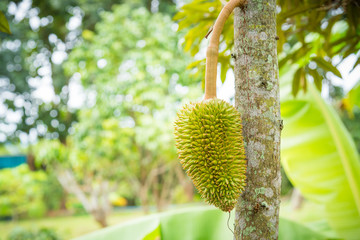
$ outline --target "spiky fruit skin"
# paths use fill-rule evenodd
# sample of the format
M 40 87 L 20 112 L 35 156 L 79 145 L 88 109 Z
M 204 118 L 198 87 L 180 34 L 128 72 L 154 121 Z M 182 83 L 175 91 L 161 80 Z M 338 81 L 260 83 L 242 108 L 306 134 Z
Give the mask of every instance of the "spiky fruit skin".
M 241 122 L 240 113 L 230 104 L 222 100 L 216 98 L 196 103 L 186 104 L 178 114 L 178 118 L 175 122 L 175 139 L 180 161 L 184 169 L 205 201 L 227 212 L 233 209 L 241 192 L 244 190 L 246 183 L 246 164 Z

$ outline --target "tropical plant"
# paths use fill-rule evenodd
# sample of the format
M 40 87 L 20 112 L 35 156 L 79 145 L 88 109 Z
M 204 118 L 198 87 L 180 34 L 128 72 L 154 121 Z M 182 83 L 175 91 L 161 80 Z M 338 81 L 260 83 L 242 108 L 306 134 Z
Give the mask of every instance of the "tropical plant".
M 360 159 L 353 140 L 333 108 L 323 100 L 313 84 L 309 82 L 307 93 L 299 93 L 295 99 L 291 93 L 291 78 L 295 65 L 291 70 L 282 76 L 281 87 L 281 110 L 284 121 L 284 129 L 282 133 L 282 163 L 289 179 L 301 192 L 306 198 L 322 205 L 325 209 L 325 217 L 329 224 L 337 233 L 339 238 L 350 239 L 356 239 L 360 234 Z
M 111 240 L 118 239 L 120 235 L 123 239 L 143 239 L 149 240 L 162 239 L 166 240 L 199 239 L 215 240 L 222 239 L 233 239 L 233 234 L 228 228 L 227 223 L 228 214 L 209 207 L 194 207 L 192 208 L 182 209 L 160 214 L 155 214 L 137 219 L 130 222 L 105 229 L 74 239 L 77 240 L 94 240 L 104 238 Z M 315 232 L 306 227 L 289 220 L 281 218 L 280 220 L 279 239 L 284 240 L 290 239 L 295 240 L 312 239 L 323 240 L 328 239 L 323 235 Z

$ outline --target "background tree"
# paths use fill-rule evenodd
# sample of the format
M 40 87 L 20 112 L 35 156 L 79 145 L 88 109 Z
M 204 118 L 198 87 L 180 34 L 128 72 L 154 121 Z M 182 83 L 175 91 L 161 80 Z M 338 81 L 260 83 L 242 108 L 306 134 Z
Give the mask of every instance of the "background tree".
M 35 0 L 31 1 L 21 0 L 6 0 L 0 2 L 0 9 L 6 16 L 10 24 L 12 35 L 0 33 L 0 62 L 4 63 L 0 69 L 0 105 L 2 109 L 0 119 L 5 124 L 0 129 L 0 142 L 8 142 L 17 143 L 20 139 L 24 142 L 33 142 L 38 138 L 59 139 L 64 142 L 72 123 L 76 121 L 76 111 L 79 105 L 70 98 L 70 91 L 76 82 L 68 78 L 64 73 L 63 63 L 77 42 L 82 40 L 81 34 L 84 29 L 93 30 L 96 22 L 100 20 L 100 12 L 109 11 L 115 3 L 131 3 L 133 7 L 146 6 L 150 12 L 160 12 L 172 15 L 175 10 L 175 3 L 171 0 L 144 0 L 130 1 L 126 0 L 86 1 L 79 0 L 51 1 Z
M 128 157 L 129 140 L 125 130 L 121 130 L 115 125 L 111 124 L 111 120 L 102 122 L 97 121 L 97 123 L 83 121 L 81 125 L 76 124 L 75 128 L 76 133 L 68 138 L 68 142 L 66 146 L 56 140 L 44 140 L 38 143 L 34 150 L 37 164 L 45 164 L 49 173 L 54 174 L 65 191 L 75 196 L 82 205 L 86 212 L 93 215 L 94 219 L 103 227 L 107 226 L 107 217 L 111 210 L 109 198 L 109 193 L 117 190 L 118 185 L 118 181 L 121 181 L 121 170 L 123 162 L 122 159 Z M 99 120 L 89 112 L 85 112 L 82 116 L 94 121 Z M 82 126 L 89 126 L 90 123 L 93 131 L 90 132 Z M 108 144 L 116 144 L 115 146 Z
M 159 211 L 163 210 L 171 201 L 174 188 L 179 182 L 178 164 L 171 130 L 176 108 L 187 94 L 198 97 L 201 90 L 194 90 L 190 86 L 197 86 L 199 81 L 190 82 L 186 68 L 190 58 L 183 53 L 178 43 L 180 38 L 169 17 L 159 14 L 151 14 L 144 8 L 134 8 L 130 5 L 120 5 L 113 8 L 113 12 L 102 12 L 102 20 L 96 25 L 95 32 L 89 30 L 84 34 L 85 40 L 73 49 L 65 66 L 68 73 L 81 80 L 88 94 L 87 108 L 80 111 L 78 123 L 74 124 L 74 132 L 68 137 L 66 146 L 57 142 L 40 144 L 37 148 L 36 159 L 45 163 L 54 171 L 63 187 L 69 192 L 75 194 L 86 210 L 94 215 L 95 219 L 103 226 L 107 225 L 106 219 L 109 209 L 108 195 L 112 184 L 116 190 L 116 183 L 126 185 L 132 192 L 128 195 L 134 195 L 140 200 L 144 210 L 148 211 L 149 204 L 155 203 Z M 194 191 L 185 184 L 190 196 Z M 186 84 L 190 87 L 185 87 L 181 84 Z M 180 180 L 184 181 L 181 175 Z
M 197 84 L 198 80 L 188 78 L 188 73 L 185 69 L 189 58 L 183 54 L 178 45 L 179 37 L 176 33 L 170 19 L 159 14 L 152 15 L 143 8 L 136 9 L 131 5 L 126 5 L 114 9 L 114 14 L 107 13 L 103 15 L 103 22 L 99 23 L 96 28 L 97 32 L 73 51 L 67 64 L 68 71 L 80 77 L 84 86 L 88 89 L 96 91 L 96 106 L 102 119 L 115 117 L 120 123 L 133 128 L 135 132 L 133 143 L 136 150 L 139 154 L 137 161 L 129 162 L 127 172 L 134 175 L 129 178 L 134 184 L 135 192 L 140 193 L 140 198 L 144 207 L 148 206 L 149 184 L 157 182 L 163 187 L 153 189 L 154 195 L 168 196 L 170 190 L 167 184 L 171 182 L 161 178 L 160 172 L 174 171 L 168 164 L 177 158 L 172 142 L 171 125 L 175 112 L 176 107 L 189 90 L 181 85 L 193 86 Z M 199 91 L 189 91 L 191 95 L 198 94 Z M 86 63 L 85 67 L 75 63 Z M 160 204 L 164 200 L 158 200 L 156 204 Z M 167 190 L 168 193 L 160 193 Z

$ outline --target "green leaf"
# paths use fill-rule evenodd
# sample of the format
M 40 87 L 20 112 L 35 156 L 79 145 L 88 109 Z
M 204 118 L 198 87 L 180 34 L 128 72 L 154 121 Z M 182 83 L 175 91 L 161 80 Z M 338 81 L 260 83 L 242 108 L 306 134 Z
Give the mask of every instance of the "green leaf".
M 302 68 L 299 68 L 294 75 L 294 78 L 292 82 L 292 95 L 296 97 L 297 94 L 299 90 L 300 83 L 300 79 L 302 71 Z
M 226 227 L 226 223 L 228 215 L 218 210 L 214 210 L 213 208 L 204 207 L 200 208 L 195 208 L 183 209 L 176 212 L 172 212 L 166 213 L 161 217 L 161 225 L 162 239 L 180 240 L 187 239 L 205 239 L 209 240 L 228 239 L 232 239 L 232 234 Z
M 352 72 L 360 63 L 360 56 L 355 63 L 351 71 L 349 72 Z
M 360 109 L 360 82 L 354 86 L 348 93 L 345 98 L 346 99 L 348 99 L 348 104 L 352 111 L 352 109 L 354 106 L 355 105 L 359 107 Z
M 160 224 L 155 230 L 151 232 L 142 239 L 145 240 L 159 240 L 161 239 L 160 236 L 161 238 Z
M 284 239 L 284 240 L 288 239 L 295 240 L 305 240 L 303 239 L 312 240 L 317 240 L 326 239 L 326 237 L 325 237 L 319 233 L 315 232 L 304 226 L 300 224 L 290 220 L 284 218 L 280 218 L 279 237 L 279 239 Z
M 192 25 L 194 23 L 190 20 L 192 19 L 183 19 L 183 20 L 179 22 L 179 23 L 178 31 L 182 31 L 181 30 L 188 27 Z
M 335 75 L 340 78 L 342 78 L 342 76 L 338 69 L 331 64 L 331 63 L 326 61 L 322 58 L 318 57 L 314 57 L 314 58 L 310 59 L 318 64 L 317 65 L 325 71 L 329 71 L 333 73 Z
M 293 204 L 289 201 L 285 201 L 281 203 L 280 217 L 289 219 L 308 227 L 314 231 L 320 233 L 325 236 L 329 239 L 333 239 L 334 240 L 339 238 L 334 230 L 330 226 L 327 220 L 324 218 L 325 214 L 325 208 L 323 205 L 308 201 L 303 201 L 300 209 L 294 210 Z
M 186 13 L 184 12 L 177 12 L 173 18 L 173 21 L 177 21 L 182 19 L 182 18 L 186 17 Z
M 126 223 L 108 227 L 91 233 L 74 239 L 75 240 L 95 240 L 104 239 L 108 240 L 131 239 L 143 239 L 147 237 L 159 227 L 160 221 L 159 217 L 156 215 L 151 215 L 136 219 L 135 220 L 126 222 Z
M 279 15 L 278 16 L 278 21 L 283 21 L 287 18 L 295 16 L 300 14 L 301 13 L 307 12 L 307 11 L 315 9 L 321 6 L 321 2 L 317 2 L 319 3 L 314 3 L 310 5 L 306 4 L 302 4 L 300 7 L 298 6 L 292 8 L 292 9 L 285 11 L 281 11 Z
M 233 239 L 233 234 L 227 227 L 227 223 L 228 214 L 213 208 L 207 207 L 192 207 L 159 214 L 155 214 L 137 219 L 129 222 L 99 230 L 81 237 L 74 240 L 90 240 L 105 239 L 109 240 L 122 239 L 155 239 L 159 237 L 164 240 L 202 239 L 210 240 L 227 239 Z M 310 239 L 323 240 L 327 239 L 322 235 L 313 231 L 306 227 L 293 221 L 281 218 L 279 230 L 279 239 L 288 240 L 288 239 L 297 240 Z M 234 216 L 232 215 L 230 226 L 233 226 Z M 160 228 L 160 236 L 157 234 Z
M 347 17 L 347 21 L 348 21 L 350 26 L 354 26 L 353 27 L 354 32 L 356 32 L 357 26 L 358 28 L 359 20 L 359 11 L 358 7 L 352 7 L 348 6 L 346 9 Z
M 358 45 L 358 40 L 353 41 L 352 43 L 349 41 L 346 47 L 347 48 L 343 50 L 343 58 L 347 58 L 348 56 L 357 52 L 356 47 L 357 43 Z
M 297 63 L 302 60 L 303 62 L 305 57 L 306 60 L 306 55 L 309 53 L 310 49 L 308 44 L 303 44 L 302 46 L 292 52 L 288 54 L 283 58 L 279 61 L 279 68 L 286 66 L 285 64 L 289 62 L 292 63 Z
M 182 7 L 183 10 L 188 11 L 199 12 L 208 13 L 210 8 L 213 7 L 214 3 L 210 2 L 200 1 L 194 1 L 193 3 L 187 4 Z
M 307 90 L 307 82 L 305 69 L 303 67 L 302 73 L 301 71 L 300 81 L 300 85 L 302 89 L 303 89 L 306 94 Z
M 359 83 L 353 87 L 349 92 L 348 94 L 352 104 L 357 105 L 360 109 L 360 83 Z
M 302 193 L 307 199 L 321 204 L 325 206 L 326 218 L 331 226 L 337 233 L 341 237 L 347 239 L 357 239 L 360 234 L 360 163 L 358 154 L 354 143 L 350 135 L 336 113 L 321 97 L 319 93 L 311 83 L 308 87 L 309 92 L 299 94 L 295 100 L 291 95 L 291 90 L 289 81 L 281 81 L 282 86 L 281 91 L 282 97 L 281 110 L 284 121 L 284 129 L 282 133 L 282 144 L 281 157 L 283 166 L 290 180 Z M 284 80 L 290 77 L 283 75 Z
M 322 89 L 322 82 L 323 78 L 321 76 L 318 72 L 317 70 L 309 69 L 309 74 L 314 78 L 314 82 L 318 90 L 321 91 Z
M 11 34 L 11 33 L 10 29 L 9 24 L 3 12 L 0 11 L 0 32 L 2 32 L 6 33 Z
M 226 74 L 230 67 L 231 69 L 230 60 L 230 56 L 225 54 L 225 52 L 220 52 L 218 58 L 218 62 L 221 66 L 220 78 L 222 83 L 224 83 L 226 79 Z
M 221 82 L 224 83 L 226 79 L 226 76 L 228 68 L 228 64 L 226 64 L 222 63 L 221 66 Z

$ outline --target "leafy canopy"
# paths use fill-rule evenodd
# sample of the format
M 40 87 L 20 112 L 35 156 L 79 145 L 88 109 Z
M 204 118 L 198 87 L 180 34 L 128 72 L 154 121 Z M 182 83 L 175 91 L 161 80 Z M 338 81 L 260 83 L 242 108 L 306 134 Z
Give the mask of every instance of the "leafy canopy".
M 298 68 L 294 77 L 293 84 L 293 95 L 296 95 L 300 89 L 307 90 L 307 79 L 311 76 L 317 87 L 321 91 L 322 81 L 330 79 L 331 74 L 337 77 L 343 78 L 332 60 L 333 57 L 338 56 L 340 60 L 337 65 L 352 54 L 358 52 L 360 48 L 360 31 L 358 14 L 360 7 L 358 1 L 329 1 L 325 0 L 313 1 L 305 1 L 277 0 L 277 25 L 279 68 L 282 69 L 286 63 L 292 63 L 297 64 Z M 214 23 L 221 9 L 224 2 L 219 0 L 195 0 L 190 3 L 183 6 L 180 12 L 175 15 L 174 20 L 179 21 L 179 29 L 188 29 L 185 39 L 184 49 L 190 51 L 193 56 L 198 53 L 200 49 L 201 43 L 207 32 Z M 221 65 L 221 80 L 225 82 L 226 72 L 232 65 L 230 58 L 231 52 L 234 44 L 233 39 L 233 24 L 231 20 L 226 23 L 220 45 L 219 61 Z M 198 74 L 203 75 L 204 65 L 205 59 L 192 63 L 189 67 L 199 69 Z M 360 64 L 360 56 L 356 55 L 357 60 L 352 69 Z
M 26 143 L 28 141 L 32 142 L 39 138 L 46 138 L 59 139 L 64 143 L 72 125 L 77 119 L 76 110 L 69 105 L 72 79 L 65 75 L 63 63 L 78 41 L 82 41 L 82 33 L 84 29 L 93 30 L 100 17 L 101 12 L 110 10 L 115 3 L 131 3 L 134 8 L 145 7 L 149 10 L 161 12 L 172 16 L 175 10 L 175 2 L 171 0 L 156 1 L 152 0 L 94 0 L 90 1 L 84 0 L 69 0 L 53 1 L 34 0 L 30 1 L 14 0 L 1 0 L 0 5 L 0 66 L 0 106 L 4 114 L 0 114 L 0 121 L 5 124 L 0 129 L 0 143 L 5 142 L 15 143 L 21 141 Z M 8 32 L 10 23 L 11 35 L 2 32 Z

